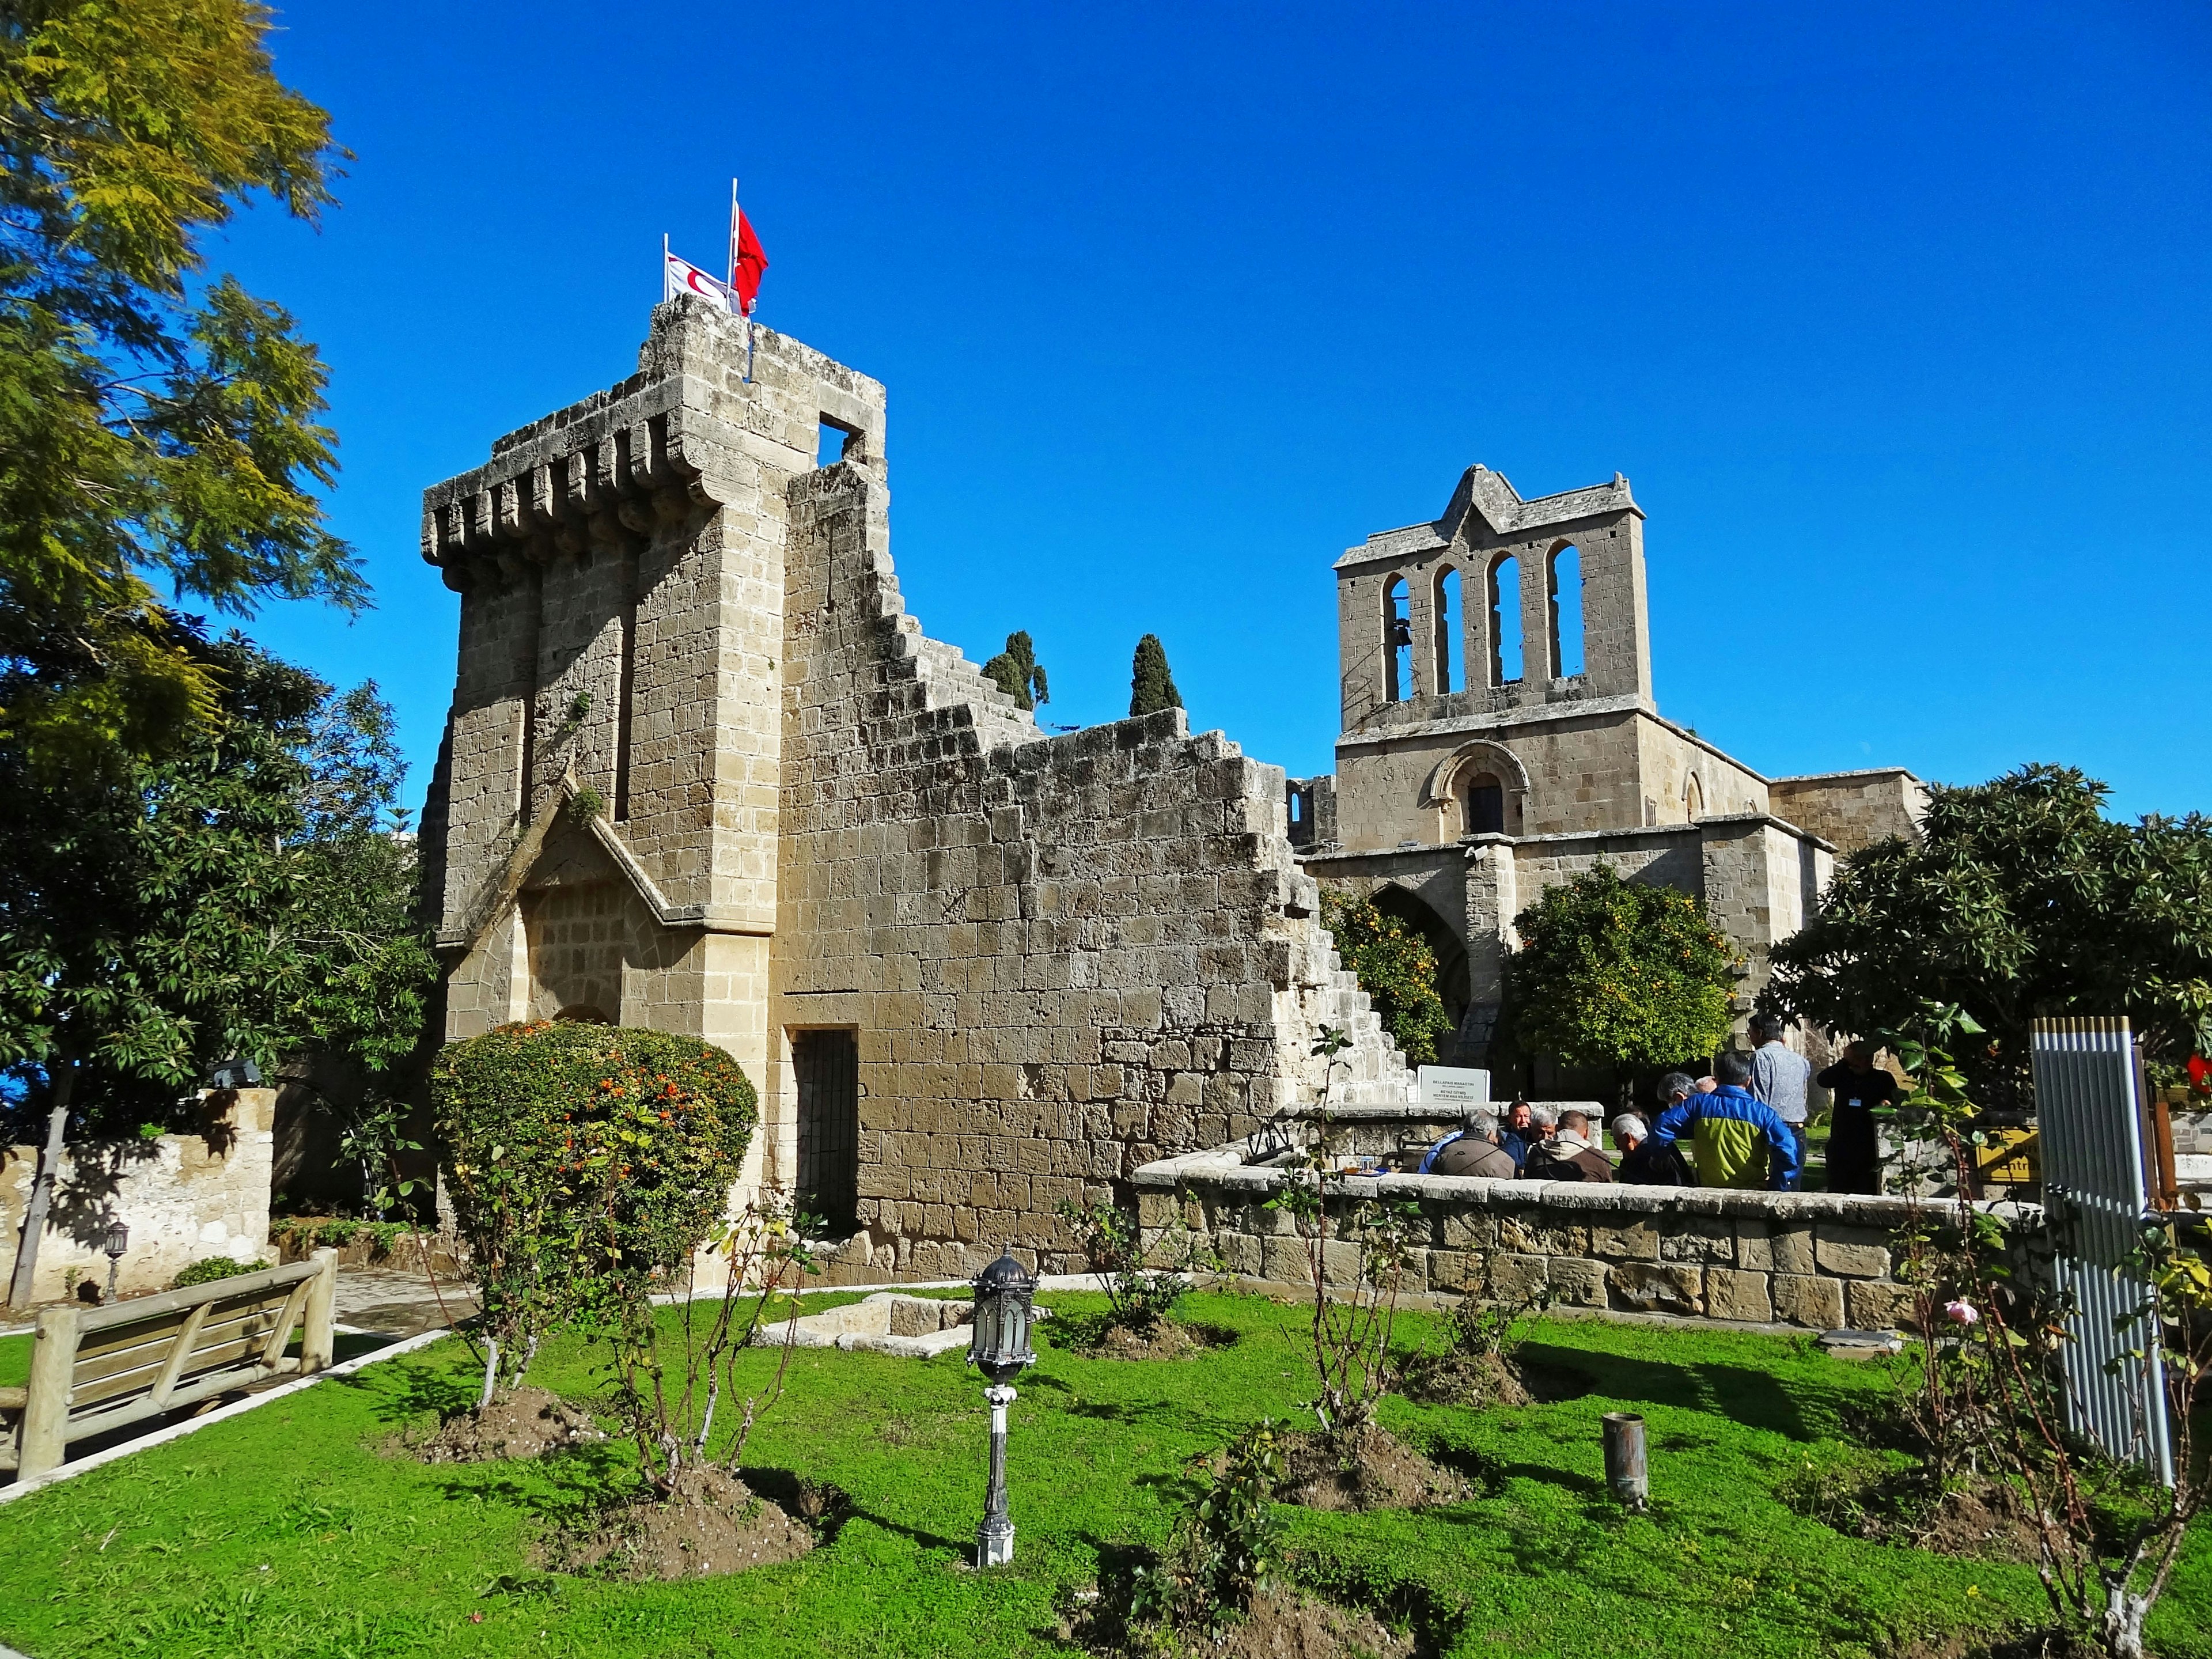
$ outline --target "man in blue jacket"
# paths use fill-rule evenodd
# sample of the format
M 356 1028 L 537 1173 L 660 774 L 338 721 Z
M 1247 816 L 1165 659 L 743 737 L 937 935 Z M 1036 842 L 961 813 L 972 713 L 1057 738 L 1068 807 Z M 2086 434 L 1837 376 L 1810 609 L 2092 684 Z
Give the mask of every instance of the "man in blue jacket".
M 1671 1146 L 1687 1131 L 1692 1134 L 1693 1161 L 1700 1186 L 1788 1191 L 1794 1188 L 1800 1167 L 1797 1141 L 1790 1127 L 1772 1108 L 1754 1098 L 1747 1087 L 1753 1074 L 1753 1056 L 1732 1050 L 1719 1055 L 1713 1073 L 1719 1086 L 1709 1093 L 1692 1093 L 1661 1114 L 1650 1139 L 1662 1147 Z

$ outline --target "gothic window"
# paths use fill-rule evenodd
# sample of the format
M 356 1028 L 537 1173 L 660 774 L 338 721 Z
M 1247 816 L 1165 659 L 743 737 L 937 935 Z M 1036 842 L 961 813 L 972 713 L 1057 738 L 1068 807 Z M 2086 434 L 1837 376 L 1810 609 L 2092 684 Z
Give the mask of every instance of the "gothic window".
M 1584 635 L 1581 560 L 1578 550 L 1571 544 L 1554 550 L 1548 561 L 1548 609 L 1552 676 L 1555 678 L 1569 678 L 1584 672 Z
M 1705 804 L 1701 783 L 1693 772 L 1686 779 L 1684 793 L 1684 804 L 1686 822 L 1695 822 L 1705 816 Z
M 1438 572 L 1435 584 L 1434 617 L 1434 683 L 1437 695 L 1446 695 L 1459 688 L 1454 679 L 1453 642 L 1461 616 L 1461 578 L 1456 568 L 1447 564 Z
M 1413 640 L 1407 586 L 1402 577 L 1393 576 L 1385 586 L 1383 600 L 1384 653 L 1386 667 L 1387 700 L 1392 702 L 1409 700 L 1413 694 Z
M 1517 558 L 1510 555 L 1496 560 L 1490 567 L 1488 601 L 1492 614 L 1491 683 L 1495 687 L 1519 682 L 1523 677 L 1522 634 L 1520 605 L 1520 568 Z
M 1484 772 L 1474 775 L 1467 789 L 1465 817 L 1468 835 L 1504 834 L 1504 790 L 1501 781 L 1493 774 Z

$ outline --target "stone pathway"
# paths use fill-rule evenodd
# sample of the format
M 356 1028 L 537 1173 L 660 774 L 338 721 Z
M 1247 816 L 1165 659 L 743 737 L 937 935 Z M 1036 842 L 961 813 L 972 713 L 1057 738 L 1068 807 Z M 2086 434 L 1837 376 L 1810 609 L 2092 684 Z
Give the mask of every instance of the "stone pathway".
M 441 1277 L 434 1282 L 428 1276 L 386 1267 L 341 1267 L 335 1298 L 335 1319 L 340 1328 L 404 1338 L 469 1317 L 478 1312 L 478 1304 L 464 1282 Z

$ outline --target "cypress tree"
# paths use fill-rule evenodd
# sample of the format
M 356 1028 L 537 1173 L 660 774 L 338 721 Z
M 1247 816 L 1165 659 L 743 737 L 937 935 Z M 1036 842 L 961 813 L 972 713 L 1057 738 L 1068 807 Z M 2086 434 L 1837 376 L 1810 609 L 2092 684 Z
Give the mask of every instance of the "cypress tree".
M 1164 648 L 1156 635 L 1147 634 L 1139 641 L 1133 655 L 1130 717 L 1138 717 L 1185 706 L 1173 681 Z
M 1028 711 L 1049 701 L 1046 672 L 1035 659 L 1033 641 L 1025 630 L 1009 635 L 1006 650 L 986 663 L 981 672 L 1014 699 L 1019 707 Z

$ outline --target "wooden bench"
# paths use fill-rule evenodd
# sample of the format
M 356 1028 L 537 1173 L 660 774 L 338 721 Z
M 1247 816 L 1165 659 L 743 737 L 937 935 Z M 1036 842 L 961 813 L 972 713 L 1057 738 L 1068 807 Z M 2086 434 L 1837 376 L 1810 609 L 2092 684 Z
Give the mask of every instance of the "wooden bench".
M 66 1445 L 281 1376 L 313 1373 L 331 1364 L 337 1251 L 324 1247 L 307 1261 L 102 1307 L 59 1306 L 42 1310 L 37 1320 L 28 1386 L 0 1389 L 0 1469 L 15 1468 L 20 1480 L 43 1474 L 63 1463 Z M 284 1354 L 295 1328 L 302 1329 L 298 1357 Z

